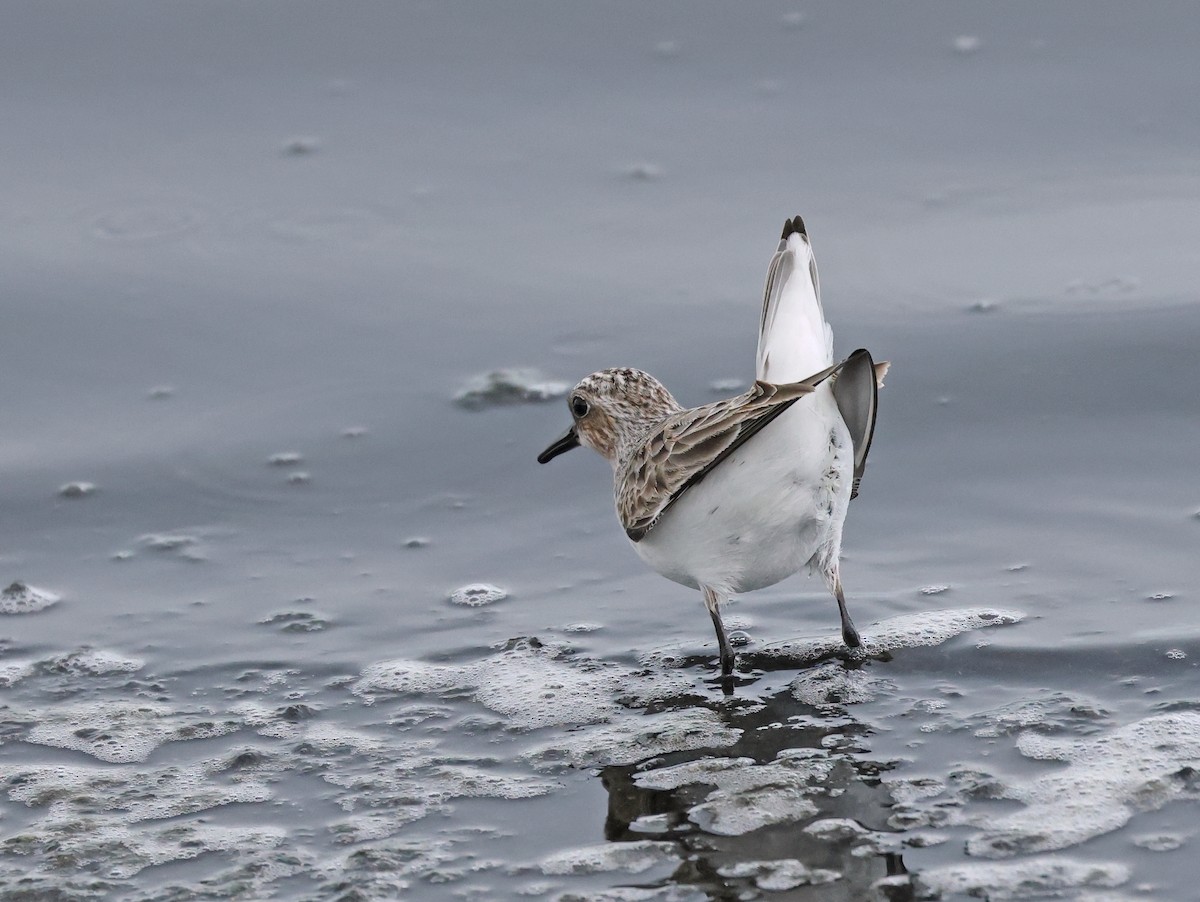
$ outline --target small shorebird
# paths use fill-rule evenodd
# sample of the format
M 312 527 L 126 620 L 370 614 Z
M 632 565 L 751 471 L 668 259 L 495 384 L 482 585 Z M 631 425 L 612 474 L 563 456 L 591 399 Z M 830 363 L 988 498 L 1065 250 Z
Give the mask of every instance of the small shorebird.
M 720 604 L 732 595 L 773 585 L 804 567 L 821 574 L 838 603 L 843 641 L 852 648 L 862 644 L 846 606 L 839 570 L 842 531 L 848 503 L 856 496 L 873 435 L 878 387 L 889 364 L 876 364 L 863 348 L 834 365 L 831 330 L 822 311 L 816 265 L 804 223 L 799 216 L 787 221 L 767 274 L 754 387 L 740 396 L 685 410 L 656 378 L 638 369 L 605 369 L 585 377 L 567 396 L 574 424 L 537 457 L 541 464 L 581 444 L 593 448 L 613 466 L 617 515 L 637 554 L 664 577 L 701 591 L 716 632 L 723 676 L 731 675 L 735 657 L 721 619 Z

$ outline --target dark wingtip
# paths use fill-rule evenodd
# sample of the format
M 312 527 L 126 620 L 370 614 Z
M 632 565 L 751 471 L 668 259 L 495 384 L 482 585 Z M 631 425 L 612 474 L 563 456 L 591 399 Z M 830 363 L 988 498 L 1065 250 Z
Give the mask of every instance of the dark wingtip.
M 801 217 L 797 215 L 790 220 L 786 220 L 782 231 L 781 240 L 786 240 L 792 233 L 797 233 L 807 238 L 807 233 L 805 225 Z
M 635 543 L 640 542 L 645 536 L 649 530 L 648 527 L 633 527 L 625 530 L 629 539 Z

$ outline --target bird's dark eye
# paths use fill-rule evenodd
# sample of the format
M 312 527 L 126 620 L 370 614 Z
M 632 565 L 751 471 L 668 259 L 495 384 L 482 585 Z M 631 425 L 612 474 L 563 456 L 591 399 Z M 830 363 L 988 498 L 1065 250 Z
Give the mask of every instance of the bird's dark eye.
M 589 411 L 589 404 L 582 396 L 574 396 L 571 400 L 570 404 L 571 410 L 575 417 L 580 418 L 584 417 Z

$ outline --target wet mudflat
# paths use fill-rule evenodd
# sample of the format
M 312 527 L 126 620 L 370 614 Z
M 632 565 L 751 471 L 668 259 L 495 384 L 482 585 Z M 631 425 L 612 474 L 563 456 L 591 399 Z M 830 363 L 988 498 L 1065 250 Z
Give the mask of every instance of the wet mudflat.
M 5 122 L 0 387 L 0 899 L 1140 899 L 1186 899 L 1193 890 L 1200 761 L 1200 508 L 1195 235 L 1200 234 L 1195 12 L 1180 6 L 631 6 L 226 4 L 186 8 L 117 4 L 13 7 L 0 37 Z M 563 387 L 603 365 L 641 365 L 694 405 L 751 378 L 760 284 L 783 217 L 807 217 L 839 352 L 863 345 L 892 362 L 869 470 L 847 521 L 843 578 L 868 654 L 839 655 L 835 603 L 804 576 L 735 601 L 726 621 L 748 635 L 732 697 L 717 685 L 711 626 L 695 594 L 644 570 L 614 523 L 607 466 L 579 451 L 540 468 L 533 457 L 567 422 Z

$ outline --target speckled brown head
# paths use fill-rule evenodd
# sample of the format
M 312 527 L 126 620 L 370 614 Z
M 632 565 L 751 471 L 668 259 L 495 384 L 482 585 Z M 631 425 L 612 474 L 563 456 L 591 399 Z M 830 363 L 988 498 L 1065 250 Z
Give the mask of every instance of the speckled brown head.
M 596 372 L 582 379 L 569 394 L 567 400 L 574 422 L 569 429 L 538 456 L 539 463 L 544 463 L 581 444 L 592 448 L 608 460 L 615 468 L 640 446 L 649 431 L 671 415 L 683 409 L 657 379 L 641 370 L 626 368 L 614 368 Z

